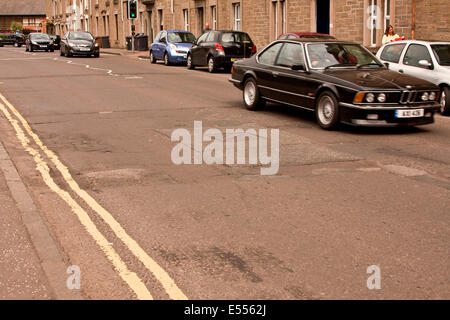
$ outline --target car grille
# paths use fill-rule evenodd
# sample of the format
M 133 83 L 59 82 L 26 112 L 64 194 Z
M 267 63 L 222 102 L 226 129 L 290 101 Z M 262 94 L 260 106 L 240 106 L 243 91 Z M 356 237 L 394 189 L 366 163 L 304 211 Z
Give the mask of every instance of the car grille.
M 419 91 L 414 90 L 410 91 L 402 91 L 400 98 L 400 103 L 403 104 L 422 103 L 425 101 L 422 101 L 421 97 L 424 92 L 435 92 L 437 91 L 429 90 L 423 90 Z

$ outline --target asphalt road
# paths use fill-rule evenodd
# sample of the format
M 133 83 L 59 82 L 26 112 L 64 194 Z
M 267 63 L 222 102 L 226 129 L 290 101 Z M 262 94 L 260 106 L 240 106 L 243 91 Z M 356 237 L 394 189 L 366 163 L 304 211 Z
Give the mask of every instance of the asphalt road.
M 23 48 L 0 47 L 0 92 L 18 112 L 13 116 L 50 169 L 48 178 L 37 170 L 35 161 L 22 145 L 11 122 L 0 111 L 0 138 L 18 170 L 68 265 L 78 265 L 81 271 L 81 292 L 85 298 L 100 299 L 170 298 L 211 299 L 449 299 L 450 199 L 450 117 L 436 116 L 435 124 L 409 129 L 361 129 L 345 127 L 335 132 L 322 131 L 308 112 L 273 104 L 258 112 L 247 111 L 243 106 L 241 92 L 228 83 L 229 73 L 210 74 L 205 70 L 190 71 L 181 66 L 151 65 L 148 60 L 103 54 L 100 59 L 59 57 L 59 53 L 26 53 Z M 261 176 L 258 165 L 175 165 L 171 160 L 171 150 L 177 144 L 170 139 L 173 130 L 184 127 L 193 133 L 194 120 L 202 120 L 204 129 L 271 128 L 280 131 L 280 167 L 277 175 Z M 381 290 L 367 289 L 367 267 L 378 265 L 381 271 Z M 20 114 L 30 125 L 28 133 Z

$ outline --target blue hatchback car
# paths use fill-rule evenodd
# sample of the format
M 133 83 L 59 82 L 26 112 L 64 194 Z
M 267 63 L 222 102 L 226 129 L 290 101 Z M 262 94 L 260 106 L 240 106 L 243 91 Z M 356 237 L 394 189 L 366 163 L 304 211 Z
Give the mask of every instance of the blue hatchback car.
M 156 63 L 157 60 L 163 60 L 166 65 L 183 63 L 187 63 L 187 54 L 190 48 L 196 41 L 195 37 L 190 31 L 176 30 L 164 30 L 159 32 L 153 43 L 151 44 L 150 51 L 150 59 L 151 63 Z

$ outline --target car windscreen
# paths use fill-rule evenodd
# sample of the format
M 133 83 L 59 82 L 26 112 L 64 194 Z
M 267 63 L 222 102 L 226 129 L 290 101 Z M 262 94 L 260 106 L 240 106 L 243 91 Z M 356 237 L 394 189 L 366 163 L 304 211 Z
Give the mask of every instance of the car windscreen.
M 248 34 L 240 32 L 224 32 L 221 37 L 221 41 L 227 43 L 250 43 L 252 42 L 251 39 Z
M 82 32 L 71 32 L 69 35 L 69 39 L 72 40 L 93 40 L 93 38 L 91 34 L 90 33 Z
M 30 39 L 37 40 L 50 40 L 50 37 L 46 34 L 30 34 L 29 37 Z
M 431 45 L 431 47 L 436 58 L 439 64 L 443 66 L 450 66 L 450 44 L 434 44 L 436 45 Z
M 310 67 L 314 69 L 319 69 L 339 67 L 360 67 L 367 66 L 379 68 L 383 66 L 374 56 L 361 46 L 357 44 L 333 43 L 319 43 L 315 44 L 307 44 L 307 50 Z
M 193 35 L 193 34 L 185 32 L 169 32 L 168 35 L 168 42 L 175 43 L 195 43 L 195 38 Z

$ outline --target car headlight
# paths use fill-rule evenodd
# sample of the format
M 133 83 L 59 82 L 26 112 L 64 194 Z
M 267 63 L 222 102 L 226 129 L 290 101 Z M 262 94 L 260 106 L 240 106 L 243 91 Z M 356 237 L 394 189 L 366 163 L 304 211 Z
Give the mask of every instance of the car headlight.
M 172 50 L 176 50 L 177 48 L 178 47 L 174 44 L 169 44 L 169 46 Z
M 96 43 L 95 42 L 94 47 L 99 47 L 99 45 L 100 44 Z
M 386 102 L 386 94 L 382 93 L 378 94 L 377 98 L 378 102 L 382 103 Z
M 34 41 L 31 41 L 31 44 L 36 45 L 38 44 Z
M 429 98 L 429 94 L 428 92 L 424 92 L 421 97 L 422 101 L 427 101 Z
M 429 95 L 429 99 L 430 101 L 434 101 L 436 98 L 436 93 L 435 92 L 431 92 Z
M 365 98 L 367 102 L 371 103 L 374 102 L 375 98 L 375 95 L 372 93 L 368 93 Z

